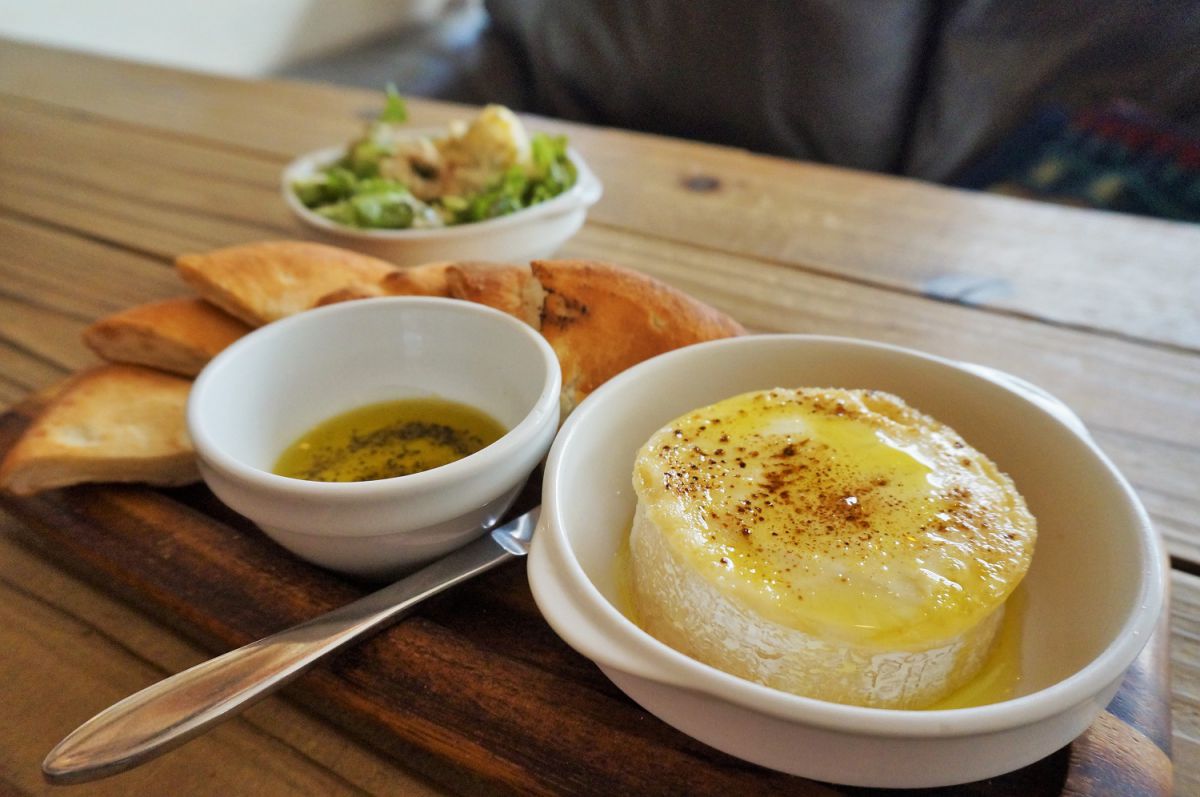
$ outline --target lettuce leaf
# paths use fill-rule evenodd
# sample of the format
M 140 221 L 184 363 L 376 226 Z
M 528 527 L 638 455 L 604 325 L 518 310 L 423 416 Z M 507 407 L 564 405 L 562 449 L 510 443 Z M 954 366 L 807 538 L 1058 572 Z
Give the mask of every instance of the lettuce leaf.
M 396 124 L 407 122 L 408 117 L 406 103 L 394 84 L 389 83 L 386 88 L 386 98 L 384 108 L 377 119 L 378 122 Z

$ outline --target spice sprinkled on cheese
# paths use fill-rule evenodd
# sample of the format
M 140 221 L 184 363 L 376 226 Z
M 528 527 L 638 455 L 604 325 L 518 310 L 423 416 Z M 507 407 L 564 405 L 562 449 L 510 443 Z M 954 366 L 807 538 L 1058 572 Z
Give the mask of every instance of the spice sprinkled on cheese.
M 651 633 L 715 666 L 792 691 L 870 705 L 909 705 L 938 698 L 981 665 L 1007 599 L 1029 567 L 1037 526 L 1009 478 L 952 430 L 893 396 L 879 391 L 783 388 L 738 396 L 681 416 L 655 434 L 639 452 L 633 478 L 639 501 L 631 544 L 637 609 Z M 804 655 L 793 661 L 783 643 L 828 651 L 837 686 L 823 689 L 820 662 Z

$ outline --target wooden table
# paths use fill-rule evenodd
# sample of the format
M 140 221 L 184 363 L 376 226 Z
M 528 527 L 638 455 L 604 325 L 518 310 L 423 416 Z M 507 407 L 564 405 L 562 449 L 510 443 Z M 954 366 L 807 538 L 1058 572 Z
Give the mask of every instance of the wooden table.
M 1200 227 L 959 192 L 914 181 L 747 154 L 743 151 L 538 119 L 536 125 L 566 132 L 605 184 L 605 196 L 561 255 L 609 260 L 651 273 L 729 312 L 755 330 L 822 333 L 882 340 L 1004 369 L 1046 387 L 1071 405 L 1136 488 L 1172 553 L 1173 758 L 1180 793 L 1200 792 Z M 176 254 L 266 238 L 306 237 L 278 197 L 279 169 L 296 154 L 351 137 L 379 106 L 378 94 L 325 86 L 221 79 L 2 42 L 0 68 L 0 405 L 9 406 L 94 360 L 78 338 L 82 326 L 108 312 L 182 291 L 169 265 Z M 30 529 L 10 514 L 0 514 L 0 792 L 45 793 L 37 765 L 50 747 L 80 720 L 141 687 L 212 653 L 24 545 Z M 191 745 L 127 775 L 71 789 L 72 794 L 172 794 L 440 793 L 456 784 L 415 774 L 437 772 L 427 760 L 412 767 L 363 745 L 284 698 L 271 699 Z M 451 105 L 412 101 L 413 123 L 439 123 L 464 113 Z

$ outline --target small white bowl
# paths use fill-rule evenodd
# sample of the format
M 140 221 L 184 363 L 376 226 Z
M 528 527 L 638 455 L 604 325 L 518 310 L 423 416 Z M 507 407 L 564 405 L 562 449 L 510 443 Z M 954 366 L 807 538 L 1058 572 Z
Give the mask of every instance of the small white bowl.
M 401 266 L 448 260 L 481 260 L 522 262 L 550 256 L 583 225 L 588 209 L 602 196 L 602 185 L 576 151 L 568 148 L 568 155 L 577 170 L 576 184 L 560 195 L 517 212 L 483 221 L 435 229 L 358 229 L 339 224 L 323 217 L 306 207 L 296 196 L 292 186 L 297 180 L 309 177 L 342 157 L 347 149 L 342 145 L 319 150 L 299 157 L 283 170 L 281 189 L 284 201 L 301 221 L 359 250 L 391 261 Z M 413 130 L 412 135 L 446 132 Z
M 882 344 L 828 337 L 773 335 L 719 340 L 668 353 L 630 369 L 599 388 L 570 415 L 552 448 L 546 469 L 541 520 L 529 561 L 529 577 L 537 604 L 558 635 L 597 664 L 614 683 L 647 710 L 686 733 L 722 751 L 777 770 L 829 782 L 872 787 L 934 787 L 969 782 L 1012 771 L 1049 755 L 1081 734 L 1115 695 L 1123 674 L 1146 643 L 1164 603 L 1166 556 L 1134 492 L 1095 444 L 1078 418 L 1052 396 L 1010 375 Z M 1031 569 L 1021 587 L 1025 594 L 1019 695 L 1001 703 L 953 710 L 909 711 L 848 706 L 787 694 L 725 673 L 686 657 L 642 631 L 622 613 L 615 564 L 636 504 L 630 478 L 636 449 L 661 425 L 687 411 L 746 391 L 776 387 L 825 386 L 887 390 L 952 427 L 1012 476 L 1039 522 L 1039 535 Z
M 217 356 L 196 379 L 187 406 L 188 429 L 197 450 L 202 476 L 218 498 L 294 553 L 320 565 L 365 578 L 387 578 L 460 547 L 502 516 L 549 447 L 558 426 L 559 365 L 552 349 L 536 331 L 512 317 L 481 305 L 440 298 L 401 297 L 364 300 L 309 311 L 268 325 L 244 337 Z M 270 472 L 282 450 L 317 423 L 375 401 L 434 396 L 475 406 L 510 429 L 500 440 L 460 460 L 422 473 L 367 482 L 325 483 L 283 477 Z

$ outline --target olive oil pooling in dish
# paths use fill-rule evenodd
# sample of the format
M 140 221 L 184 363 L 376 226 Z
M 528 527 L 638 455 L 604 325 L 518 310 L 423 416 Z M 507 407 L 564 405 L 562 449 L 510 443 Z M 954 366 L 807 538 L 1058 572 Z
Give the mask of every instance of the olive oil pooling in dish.
M 478 451 L 502 437 L 507 430 L 487 414 L 471 406 L 438 398 L 421 398 L 380 402 L 357 408 L 324 421 L 303 434 L 282 453 L 272 471 L 279 475 L 312 481 L 339 482 L 368 481 L 408 475 L 448 464 Z

